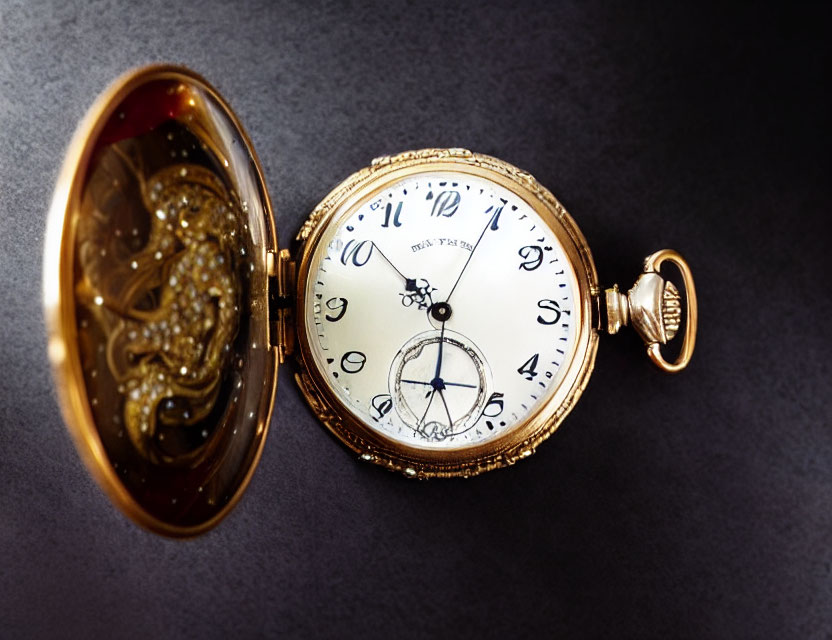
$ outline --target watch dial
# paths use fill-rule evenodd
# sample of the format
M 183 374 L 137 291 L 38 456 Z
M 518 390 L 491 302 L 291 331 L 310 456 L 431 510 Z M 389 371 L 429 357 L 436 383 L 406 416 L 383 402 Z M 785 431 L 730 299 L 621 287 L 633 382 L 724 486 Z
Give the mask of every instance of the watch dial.
M 450 449 L 476 445 L 500 435 L 522 422 L 555 392 L 573 350 L 580 309 L 576 304 L 577 281 L 570 262 L 550 226 L 524 199 L 493 181 L 462 172 L 436 171 L 415 174 L 388 186 L 338 216 L 324 234 L 313 256 L 307 281 L 305 321 L 314 359 L 334 393 L 355 416 L 384 436 L 420 449 Z

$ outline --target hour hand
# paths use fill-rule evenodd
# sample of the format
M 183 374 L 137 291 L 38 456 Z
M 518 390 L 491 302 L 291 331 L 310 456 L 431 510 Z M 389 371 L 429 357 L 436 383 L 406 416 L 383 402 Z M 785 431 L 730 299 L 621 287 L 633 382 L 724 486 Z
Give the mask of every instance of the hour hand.
M 402 298 L 402 305 L 406 307 L 410 307 L 415 305 L 417 309 L 422 310 L 430 308 L 433 304 L 432 293 L 437 290 L 424 278 L 406 279 L 405 284 L 405 292 L 399 294 Z
M 430 308 L 433 302 L 431 295 L 435 290 L 425 278 L 409 278 L 396 266 L 392 262 L 375 242 L 371 241 L 374 249 L 379 255 L 398 275 L 404 282 L 404 293 L 399 293 L 402 297 L 402 306 L 409 307 L 415 304 L 418 309 Z

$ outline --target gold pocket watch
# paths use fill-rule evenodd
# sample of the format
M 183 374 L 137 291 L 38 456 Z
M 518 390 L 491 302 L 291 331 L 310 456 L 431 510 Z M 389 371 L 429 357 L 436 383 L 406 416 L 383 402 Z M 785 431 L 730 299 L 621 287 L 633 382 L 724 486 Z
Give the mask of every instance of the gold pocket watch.
M 77 131 L 64 162 L 49 216 L 44 269 L 44 291 L 50 354 L 65 420 L 88 467 L 115 503 L 138 523 L 167 536 L 192 536 L 215 526 L 241 497 L 259 458 L 271 418 L 279 363 L 292 358 L 299 387 L 319 420 L 360 458 L 416 478 L 470 476 L 526 458 L 555 430 L 584 390 L 594 365 L 599 331 L 614 333 L 629 322 L 644 339 L 651 359 L 666 372 L 685 368 L 693 352 L 697 312 L 693 281 L 686 262 L 674 251 L 662 250 L 646 259 L 644 272 L 629 293 L 600 289 L 587 242 L 563 206 L 532 176 L 500 160 L 461 149 L 428 149 L 379 158 L 338 185 L 314 210 L 297 235 L 293 252 L 279 249 L 272 209 L 254 148 L 230 107 L 204 79 L 179 66 L 151 66 L 122 75 L 96 102 Z M 682 273 L 685 297 L 658 273 L 663 262 L 673 262 Z M 685 325 L 679 358 L 668 364 L 660 349 Z

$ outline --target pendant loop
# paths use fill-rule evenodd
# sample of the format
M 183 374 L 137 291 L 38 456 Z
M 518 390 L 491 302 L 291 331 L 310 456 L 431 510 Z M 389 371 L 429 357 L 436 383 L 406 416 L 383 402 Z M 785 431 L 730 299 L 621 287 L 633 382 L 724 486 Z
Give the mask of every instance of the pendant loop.
M 657 367 L 668 373 L 677 373 L 688 365 L 694 350 L 698 316 L 697 301 L 693 279 L 689 266 L 679 253 L 669 249 L 663 249 L 645 258 L 644 271 L 627 294 L 620 293 L 617 286 L 606 290 L 607 332 L 614 335 L 621 326 L 630 324 L 646 343 L 648 356 Z M 674 363 L 668 363 L 661 353 L 661 346 L 674 338 L 680 326 L 681 316 L 681 295 L 673 283 L 663 278 L 660 273 L 660 267 L 666 261 L 673 263 L 682 274 L 686 299 L 686 317 L 684 338 L 680 352 Z
M 656 341 L 647 343 L 647 355 L 655 365 L 664 371 L 670 373 L 677 373 L 687 366 L 692 356 L 694 350 L 698 317 L 697 301 L 692 273 L 689 266 L 678 252 L 668 249 L 664 249 L 650 255 L 645 261 L 645 274 L 652 273 L 659 274 L 660 268 L 663 262 L 668 261 L 674 264 L 682 274 L 686 298 L 686 316 L 684 340 L 678 357 L 672 364 L 667 362 L 661 353 L 661 347 L 666 341 Z M 677 298 L 675 303 L 676 315 L 675 325 L 678 329 L 679 302 Z M 663 310 L 671 311 L 663 304 Z M 668 335 L 667 340 L 672 339 L 673 335 Z

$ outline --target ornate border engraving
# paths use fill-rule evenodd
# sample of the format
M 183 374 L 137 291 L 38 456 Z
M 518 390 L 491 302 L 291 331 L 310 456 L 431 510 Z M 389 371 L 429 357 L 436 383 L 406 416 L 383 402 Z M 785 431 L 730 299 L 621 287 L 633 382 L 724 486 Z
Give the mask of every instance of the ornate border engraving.
M 298 269 L 299 274 L 307 273 L 318 238 L 343 204 L 371 181 L 403 169 L 445 162 L 476 167 L 509 179 L 533 194 L 544 206 L 567 236 L 581 264 L 575 264 L 576 274 L 585 285 L 585 294 L 580 303 L 590 317 L 583 323 L 587 329 L 579 340 L 574 357 L 583 357 L 575 379 L 565 378 L 561 385 L 572 384 L 564 400 L 549 415 L 529 417 L 528 424 L 537 419 L 540 423 L 529 436 L 491 452 L 466 456 L 464 450 L 456 458 L 447 460 L 429 459 L 429 454 L 418 456 L 393 442 L 379 437 L 375 443 L 360 435 L 355 418 L 330 394 L 323 390 L 323 378 L 318 373 L 305 345 L 301 343 L 295 353 L 296 381 L 313 412 L 329 431 L 364 460 L 415 478 L 446 477 L 471 477 L 490 470 L 508 466 L 533 454 L 537 447 L 555 431 L 585 389 L 594 366 L 599 335 L 592 326 L 591 312 L 592 300 L 599 292 L 594 265 L 588 245 L 571 217 L 557 199 L 530 174 L 496 158 L 461 149 L 422 149 L 374 159 L 370 166 L 358 171 L 339 184 L 312 212 L 296 236 Z M 303 323 L 305 282 L 298 282 L 296 294 L 296 314 L 298 325 Z M 303 343 L 303 336 L 299 325 L 298 332 Z

